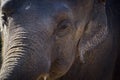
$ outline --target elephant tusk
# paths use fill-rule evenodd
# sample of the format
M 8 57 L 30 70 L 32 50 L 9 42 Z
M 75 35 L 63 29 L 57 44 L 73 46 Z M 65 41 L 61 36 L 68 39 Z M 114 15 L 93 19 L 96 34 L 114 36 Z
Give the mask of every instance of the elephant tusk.
M 47 74 L 43 74 L 41 75 L 36 79 L 38 80 L 42 80 L 40 79 L 44 80 L 48 80 L 49 75 Z
M 47 76 L 44 76 L 44 80 L 47 80 Z

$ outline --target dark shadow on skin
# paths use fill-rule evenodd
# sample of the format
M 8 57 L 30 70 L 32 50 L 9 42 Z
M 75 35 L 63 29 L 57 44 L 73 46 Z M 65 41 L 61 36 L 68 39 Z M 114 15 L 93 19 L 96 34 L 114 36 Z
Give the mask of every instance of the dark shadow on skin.
M 120 1 L 118 0 L 107 0 L 106 7 L 108 18 L 108 24 L 111 29 L 111 32 L 115 35 L 113 36 L 114 42 L 116 46 L 115 51 L 116 49 L 116 53 L 118 53 L 116 61 L 115 68 L 113 76 L 114 76 L 113 79 L 114 80 L 120 80 Z

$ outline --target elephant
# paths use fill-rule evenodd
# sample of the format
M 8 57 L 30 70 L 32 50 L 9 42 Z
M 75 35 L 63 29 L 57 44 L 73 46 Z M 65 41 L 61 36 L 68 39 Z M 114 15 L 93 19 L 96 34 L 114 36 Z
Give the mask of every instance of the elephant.
M 1 0 L 1 27 L 0 25 L 2 40 L 2 54 L 1 52 L 2 59 L 1 59 L 0 80 L 112 80 L 112 77 L 115 64 L 116 57 L 116 53 L 113 53 L 114 49 L 113 48 L 114 43 L 113 42 L 113 36 L 107 23 L 107 18 L 105 6 L 105 0 L 18 0 Z

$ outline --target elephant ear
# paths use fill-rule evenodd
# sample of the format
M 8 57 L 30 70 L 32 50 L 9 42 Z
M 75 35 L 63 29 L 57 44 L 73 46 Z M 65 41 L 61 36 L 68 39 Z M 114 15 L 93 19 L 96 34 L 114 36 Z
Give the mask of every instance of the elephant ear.
M 91 18 L 88 22 L 83 33 L 83 34 L 80 39 L 78 45 L 78 50 L 81 62 L 83 63 L 87 62 L 85 60 L 85 54 L 86 52 L 91 50 L 92 49 L 93 49 L 102 42 L 104 41 L 107 36 L 108 33 L 107 20 L 105 9 L 105 5 L 102 3 L 96 0 L 95 0 L 94 4 Z

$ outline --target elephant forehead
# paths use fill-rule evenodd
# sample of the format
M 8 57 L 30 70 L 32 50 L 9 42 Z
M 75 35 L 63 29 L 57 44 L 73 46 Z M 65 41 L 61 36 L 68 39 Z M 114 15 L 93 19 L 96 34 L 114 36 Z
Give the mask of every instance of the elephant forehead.
M 68 7 L 68 5 L 62 2 L 53 2 L 55 3 L 47 2 L 43 2 L 37 3 L 30 1 L 28 1 L 25 3 L 24 4 L 19 10 L 21 12 L 29 12 L 30 15 L 30 12 L 36 12 L 33 14 L 38 13 L 39 13 L 39 17 L 40 15 L 42 16 L 46 15 L 44 16 L 48 15 L 52 17 L 57 14 L 64 13 L 62 14 L 67 13 L 67 15 L 70 15 L 70 11 L 71 11 L 70 7 Z
M 68 7 L 67 6 L 60 3 L 66 3 L 62 1 L 59 1 L 59 0 L 57 1 L 57 0 L 56 1 L 47 1 L 47 0 L 29 0 L 27 1 L 27 0 L 20 0 L 19 2 L 18 0 L 3 0 L 1 1 L 1 7 L 2 7 L 2 9 L 9 10 L 11 7 L 13 9 L 19 8 L 24 5 L 24 8 L 25 10 L 29 10 L 31 8 L 31 6 L 35 5 L 34 6 L 36 6 L 39 7 L 40 11 L 42 7 L 42 9 L 45 9 L 45 10 L 48 9 L 48 10 L 51 10 L 54 7 L 54 8 L 57 8 L 62 6 L 62 7 L 64 6 L 64 7 Z M 52 7 L 50 6 L 53 5 Z M 54 5 L 55 3 L 56 5 Z M 52 4 L 50 5 L 50 4 Z M 59 1 L 59 2 L 58 1 Z M 59 4 L 58 4 L 59 3 Z M 38 10 L 39 11 L 39 10 Z
M 29 27 L 32 26 L 31 29 L 33 26 L 33 29 L 41 29 L 39 28 L 51 30 L 52 29 L 53 31 L 54 26 L 57 26 L 58 22 L 65 19 L 70 18 L 72 18 L 72 12 L 70 8 L 67 4 L 60 2 L 62 3 L 55 2 L 57 3 L 43 2 L 36 3 L 32 1 L 28 1 L 26 2 L 13 14 L 12 14 L 11 18 L 13 19 L 8 19 L 11 21 L 9 22 L 14 22 L 16 24 L 28 27 L 29 25 Z M 41 26 L 43 27 L 40 27 Z M 37 28 L 34 28 L 35 27 Z

